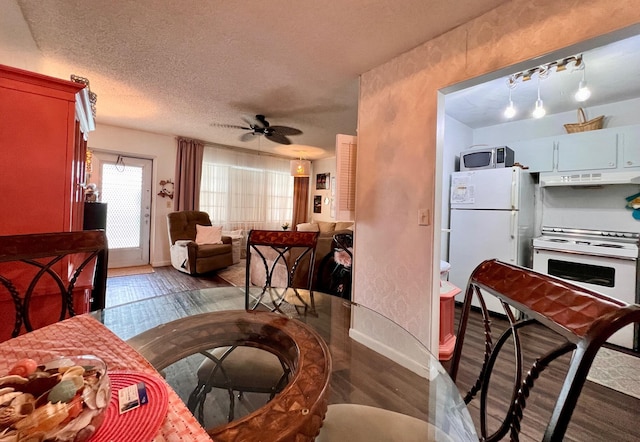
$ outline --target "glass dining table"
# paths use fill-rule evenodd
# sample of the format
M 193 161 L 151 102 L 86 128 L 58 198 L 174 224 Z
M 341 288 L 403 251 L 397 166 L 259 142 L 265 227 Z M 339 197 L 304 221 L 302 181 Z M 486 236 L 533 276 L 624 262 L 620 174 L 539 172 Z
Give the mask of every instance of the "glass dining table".
M 326 410 L 338 404 L 359 405 L 364 410 L 388 411 L 431 428 L 421 440 L 478 441 L 471 417 L 455 385 L 437 358 L 410 333 L 389 319 L 361 305 L 315 291 L 311 302 L 282 306 L 279 312 L 245 311 L 244 287 L 223 287 L 187 291 L 150 298 L 97 311 L 89 314 L 138 352 L 160 373 L 185 404 L 198 384 L 198 369 L 206 357 L 206 351 L 223 345 L 248 345 L 287 355 L 292 369 L 288 384 L 270 401 L 268 394 L 244 393 L 237 402 L 234 420 L 228 423 L 227 414 L 230 400 L 226 391 L 214 389 L 205 403 L 205 411 L 198 416 L 200 423 L 214 440 L 243 440 L 252 432 L 258 432 L 253 440 L 275 440 L 275 434 L 301 432 L 289 440 L 321 431 Z M 398 434 L 404 427 L 393 426 L 393 438 L 377 431 L 378 440 L 410 440 Z

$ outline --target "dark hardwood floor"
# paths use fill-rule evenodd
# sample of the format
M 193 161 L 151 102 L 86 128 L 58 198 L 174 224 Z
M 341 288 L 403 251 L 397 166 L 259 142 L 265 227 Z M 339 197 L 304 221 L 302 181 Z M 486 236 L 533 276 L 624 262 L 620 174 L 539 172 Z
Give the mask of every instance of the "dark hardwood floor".
M 635 426 L 640 420 L 640 399 L 587 380 L 580 396 L 564 440 L 577 442 L 600 441 L 639 441 L 640 437 Z M 549 366 L 536 381 L 527 402 L 521 426 L 520 441 L 541 441 L 569 362 L 569 354 Z M 484 340 L 481 313 L 472 310 L 457 381 L 458 388 L 464 395 L 475 380 L 480 368 L 477 362 L 483 360 Z M 511 392 L 496 387 L 504 379 L 504 385 L 512 385 L 513 376 L 512 361 L 496 365 L 490 389 L 496 388 L 489 396 L 488 412 L 489 416 L 489 428 L 495 429 L 506 411 Z M 558 337 L 544 327 L 533 326 L 529 329 L 523 329 L 521 336 L 523 347 L 531 350 L 525 357 L 524 367 L 530 367 L 534 359 L 533 355 L 538 356 L 558 342 Z M 478 400 L 474 399 L 468 406 L 477 428 L 479 428 L 479 409 Z M 497 331 L 506 329 L 507 321 L 500 317 L 492 317 L 492 330 Z
M 215 272 L 203 275 L 193 276 L 183 273 L 170 266 L 154 267 L 154 273 L 142 274 L 129 276 L 107 277 L 106 307 L 110 307 L 156 296 L 190 290 L 212 287 L 223 287 L 232 285 L 223 279 L 217 276 Z
M 601 441 L 639 441 L 640 437 L 635 426 L 640 422 L 640 400 L 592 382 L 587 381 L 573 415 L 565 440 L 578 442 Z M 210 287 L 230 286 L 231 285 L 214 274 L 195 277 L 184 274 L 170 267 L 159 267 L 151 274 L 107 278 L 107 305 L 112 306 L 174 292 Z M 564 374 L 563 368 L 551 366 L 537 383 L 527 403 L 522 424 L 521 441 L 538 441 L 542 439 L 543 432 L 560 385 L 560 380 Z M 475 312 L 469 326 L 475 332 L 465 340 L 464 356 L 472 361 L 481 360 L 484 344 L 479 313 Z M 373 385 L 362 385 L 363 394 L 380 396 L 385 391 L 403 392 L 407 398 L 411 396 L 410 378 L 400 376 L 396 373 L 384 382 L 384 387 Z M 494 423 L 499 419 L 511 391 L 496 391 L 491 403 L 490 414 Z M 475 378 L 470 368 L 471 364 L 463 361 L 458 378 L 458 387 L 464 393 Z M 525 338 L 542 347 L 554 339 L 545 329 L 532 329 Z M 263 403 L 264 398 L 247 396 L 244 404 L 240 405 L 240 415 Z M 209 400 L 218 402 L 216 408 L 224 415 L 228 406 L 227 394 L 222 392 Z M 369 356 L 365 359 L 371 370 L 384 373 L 386 368 L 383 364 L 373 363 L 374 359 Z M 469 408 L 477 428 L 479 411 L 475 402 Z M 336 398 L 346 393 L 334 386 L 339 384 L 339 374 L 333 381 Z M 493 318 L 494 327 L 501 327 L 499 318 Z M 193 385 L 184 385 L 187 396 Z M 166 373 L 170 378 L 173 367 L 169 367 Z M 394 404 L 390 394 L 390 407 Z M 508 370 L 502 375 L 509 376 Z M 174 369 L 184 370 L 183 366 Z M 195 366 L 200 362 L 192 361 Z

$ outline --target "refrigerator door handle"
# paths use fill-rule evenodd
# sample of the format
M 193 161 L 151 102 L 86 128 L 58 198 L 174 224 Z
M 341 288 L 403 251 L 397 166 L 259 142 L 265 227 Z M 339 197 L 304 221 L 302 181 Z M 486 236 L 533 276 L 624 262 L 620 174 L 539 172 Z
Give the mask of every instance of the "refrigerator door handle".
M 516 206 L 516 190 L 517 182 L 515 178 L 515 176 L 512 177 L 511 186 L 511 193 L 510 197 L 511 210 L 515 210 Z
M 511 239 L 515 239 L 516 229 L 516 216 L 517 212 L 514 210 L 512 210 L 511 213 L 510 233 L 510 235 Z

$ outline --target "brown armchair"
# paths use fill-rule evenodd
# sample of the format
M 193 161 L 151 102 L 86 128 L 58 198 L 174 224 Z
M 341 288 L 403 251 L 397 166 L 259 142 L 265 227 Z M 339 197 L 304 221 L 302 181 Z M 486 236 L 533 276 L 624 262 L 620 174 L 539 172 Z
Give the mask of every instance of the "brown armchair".
M 171 260 L 173 266 L 178 270 L 191 275 L 206 273 L 233 265 L 232 250 L 232 239 L 227 236 L 222 236 L 222 244 L 196 244 L 196 225 L 211 226 L 209 215 L 205 212 L 199 211 L 181 211 L 171 213 L 167 215 Z

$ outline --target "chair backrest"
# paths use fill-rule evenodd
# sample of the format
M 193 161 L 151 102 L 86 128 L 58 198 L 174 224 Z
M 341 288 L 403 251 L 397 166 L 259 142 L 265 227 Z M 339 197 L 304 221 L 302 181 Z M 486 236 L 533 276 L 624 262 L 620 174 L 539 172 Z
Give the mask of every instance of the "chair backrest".
M 335 234 L 333 238 L 334 243 L 336 248 L 340 248 L 349 254 L 349 256 L 353 257 L 352 251 L 353 247 L 353 235 L 350 233 L 341 233 L 339 234 Z
M 81 231 L 0 236 L 0 341 L 76 314 L 103 308 L 106 283 L 108 251 L 107 240 L 104 230 Z M 87 294 L 92 288 L 94 298 L 90 300 Z M 100 280 L 96 280 L 96 275 L 100 276 Z
M 167 221 L 170 243 L 172 245 L 179 240 L 195 240 L 196 236 L 196 225 L 200 225 L 211 226 L 211 222 L 207 212 L 199 211 L 180 211 L 167 214 Z
M 563 438 L 592 363 L 599 349 L 611 335 L 626 325 L 640 321 L 640 306 L 628 304 L 548 275 L 495 260 L 488 260 L 480 264 L 471 275 L 466 291 L 450 373 L 455 382 L 461 366 L 468 372 L 473 362 L 466 358 L 461 365 L 462 351 L 469 318 L 472 296 L 480 302 L 484 326 L 484 358 L 476 362 L 480 374 L 464 399 L 469 404 L 480 391 L 480 440 L 500 440 L 509 433 L 511 440 L 517 440 L 526 403 L 540 376 L 550 363 L 568 365 L 562 384 L 544 434 L 544 441 L 559 441 Z M 494 295 L 502 302 L 509 326 L 494 340 L 490 318 L 484 302 L 483 292 Z M 511 394 L 505 415 L 497 429 L 488 429 L 489 392 L 501 391 L 503 396 Z M 514 366 L 513 373 L 504 374 L 505 360 Z M 541 327 L 550 331 L 550 338 L 547 343 L 540 333 Z M 537 355 L 530 355 L 530 348 L 536 349 Z M 532 364 L 527 371 L 526 363 Z M 514 383 L 504 388 L 507 382 Z M 489 384 L 493 374 L 493 383 Z
M 311 290 L 313 271 L 316 255 L 316 248 L 319 232 L 260 230 L 251 230 L 248 235 L 247 242 L 246 280 L 245 287 L 246 292 L 245 309 L 256 309 L 266 294 L 269 293 L 272 311 L 278 311 L 279 307 L 292 292 L 294 296 L 300 299 L 299 289 Z M 250 290 L 251 286 L 262 285 L 257 293 Z M 252 274 L 260 273 L 258 284 Z

